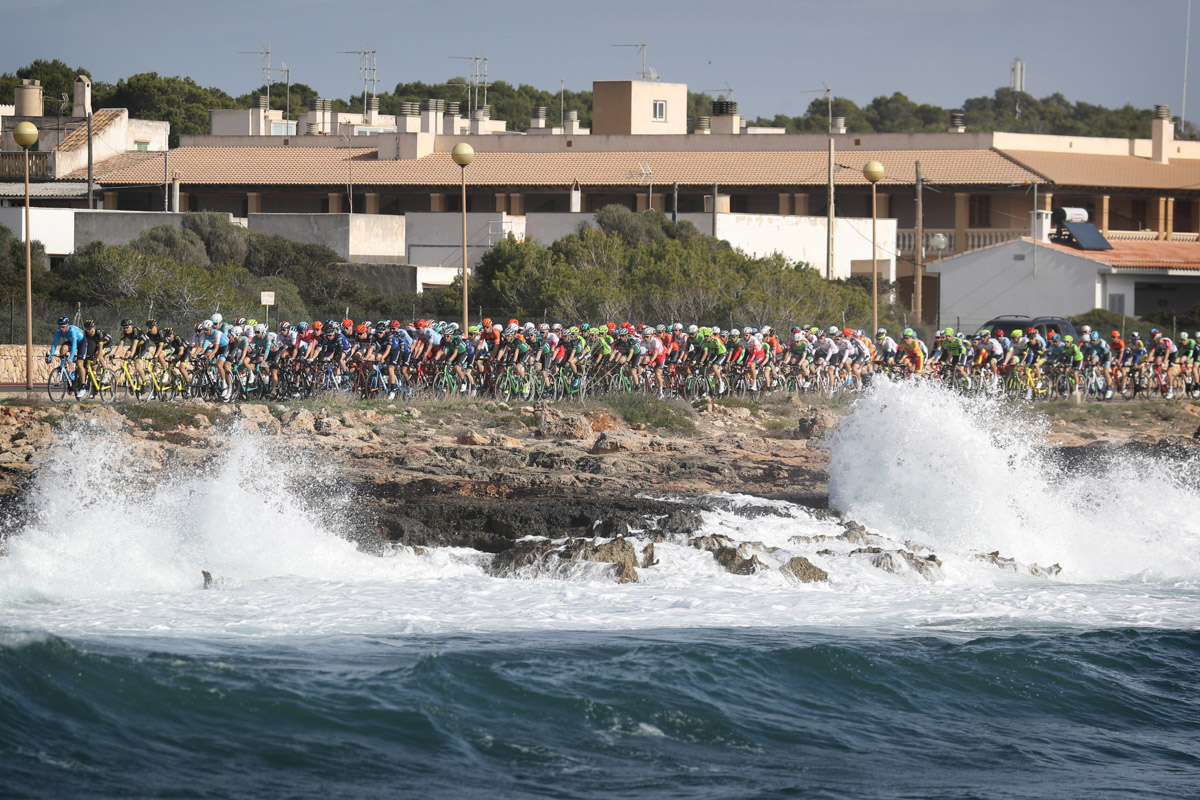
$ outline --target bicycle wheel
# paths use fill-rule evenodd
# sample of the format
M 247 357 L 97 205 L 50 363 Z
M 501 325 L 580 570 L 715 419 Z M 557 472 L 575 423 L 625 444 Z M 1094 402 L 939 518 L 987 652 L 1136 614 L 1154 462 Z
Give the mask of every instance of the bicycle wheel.
M 71 387 L 71 381 L 69 373 L 65 367 L 60 364 L 51 371 L 48 379 L 47 388 L 50 399 L 54 402 L 61 402 L 66 396 Z
M 113 402 L 116 396 L 115 387 L 115 377 L 111 369 L 104 369 L 97 377 L 98 386 L 96 390 L 99 397 L 103 402 Z
M 129 397 L 139 403 L 144 401 L 148 395 L 148 390 L 146 384 L 136 373 L 133 369 L 127 367 L 126 384 L 126 389 Z
M 166 402 L 176 398 L 178 391 L 178 380 L 173 369 L 168 368 L 159 372 L 155 377 L 156 386 L 155 393 L 158 400 Z

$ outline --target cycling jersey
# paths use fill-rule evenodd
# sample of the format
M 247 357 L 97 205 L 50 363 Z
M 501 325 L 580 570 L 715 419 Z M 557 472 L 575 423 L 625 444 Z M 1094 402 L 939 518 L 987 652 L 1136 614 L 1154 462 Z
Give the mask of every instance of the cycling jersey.
M 68 360 L 73 361 L 76 357 L 81 347 L 86 347 L 86 336 L 83 330 L 71 324 L 65 332 L 60 329 L 56 330 L 51 349 L 51 355 L 55 354 L 58 350 L 60 341 L 65 345 L 70 345 Z

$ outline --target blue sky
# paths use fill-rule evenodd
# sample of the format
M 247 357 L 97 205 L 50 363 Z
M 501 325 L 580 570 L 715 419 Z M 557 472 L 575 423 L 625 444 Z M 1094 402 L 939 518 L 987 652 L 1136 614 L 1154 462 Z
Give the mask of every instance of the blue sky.
M 1108 106 L 1168 104 L 1178 115 L 1182 96 L 1187 0 L 1077 0 L 1073 2 L 969 0 L 751 0 L 668 2 L 661 0 L 537 0 L 430 2 L 366 0 L 199 0 L 0 0 L 6 35 L 0 54 L 0 71 L 10 72 L 38 58 L 57 58 L 90 69 L 97 80 L 113 81 L 137 72 L 184 75 L 237 96 L 262 83 L 260 56 L 239 54 L 271 44 L 273 66 L 286 61 L 295 81 L 309 84 L 327 96 L 343 98 L 362 90 L 357 57 L 337 51 L 377 49 L 380 92 L 404 81 L 439 82 L 469 70 L 468 63 L 449 56 L 487 55 L 490 78 L 556 90 L 561 77 L 571 89 L 587 89 L 593 80 L 635 78 L 641 63 L 635 49 L 611 46 L 642 41 L 648 45 L 647 62 L 664 80 L 687 83 L 694 91 L 732 86 L 743 116 L 802 113 L 824 83 L 861 105 L 878 95 L 901 91 L 916 101 L 950 107 L 1008 84 L 1010 62 L 1018 55 L 1026 61 L 1027 91 L 1039 97 L 1058 90 L 1070 98 Z M 1189 117 L 1200 117 L 1199 40 L 1189 59 Z

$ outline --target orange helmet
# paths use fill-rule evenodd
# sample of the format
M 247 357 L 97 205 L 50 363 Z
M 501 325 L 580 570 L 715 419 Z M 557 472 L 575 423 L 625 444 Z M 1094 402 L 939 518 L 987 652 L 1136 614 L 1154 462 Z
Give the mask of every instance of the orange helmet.
M 608 321 L 606 326 L 610 333 L 615 331 L 617 327 L 616 323 L 612 321 Z
M 849 328 L 844 328 L 842 332 L 843 336 L 852 336 L 853 334 L 853 329 Z
M 489 327 L 493 324 L 491 318 L 483 318 L 481 325 L 484 327 Z
M 1120 331 L 1115 330 L 1111 332 L 1111 338 L 1117 339 L 1121 338 L 1121 334 Z
M 359 324 L 355 330 L 356 334 L 360 335 L 365 334 L 369 332 L 368 326 L 364 324 Z
M 354 323 L 352 319 L 347 318 L 342 321 L 342 327 L 349 328 L 354 328 Z
M 519 323 L 518 319 L 514 318 L 513 318 L 508 321 L 509 326 L 510 325 L 519 325 Z
M 312 329 L 315 331 L 320 331 L 324 325 L 321 321 L 317 320 L 312 323 Z

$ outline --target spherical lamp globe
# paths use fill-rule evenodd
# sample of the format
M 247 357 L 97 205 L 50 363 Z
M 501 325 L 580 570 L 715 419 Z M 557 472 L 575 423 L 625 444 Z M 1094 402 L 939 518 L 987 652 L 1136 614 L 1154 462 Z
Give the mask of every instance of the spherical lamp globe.
M 472 162 L 474 155 L 474 151 L 472 146 L 466 143 L 457 143 L 450 152 L 455 163 L 461 167 L 465 167 Z
M 39 133 L 38 129 L 33 123 L 26 121 L 22 121 L 15 126 L 13 132 L 14 139 L 19 146 L 26 148 L 33 146 L 38 141 Z

